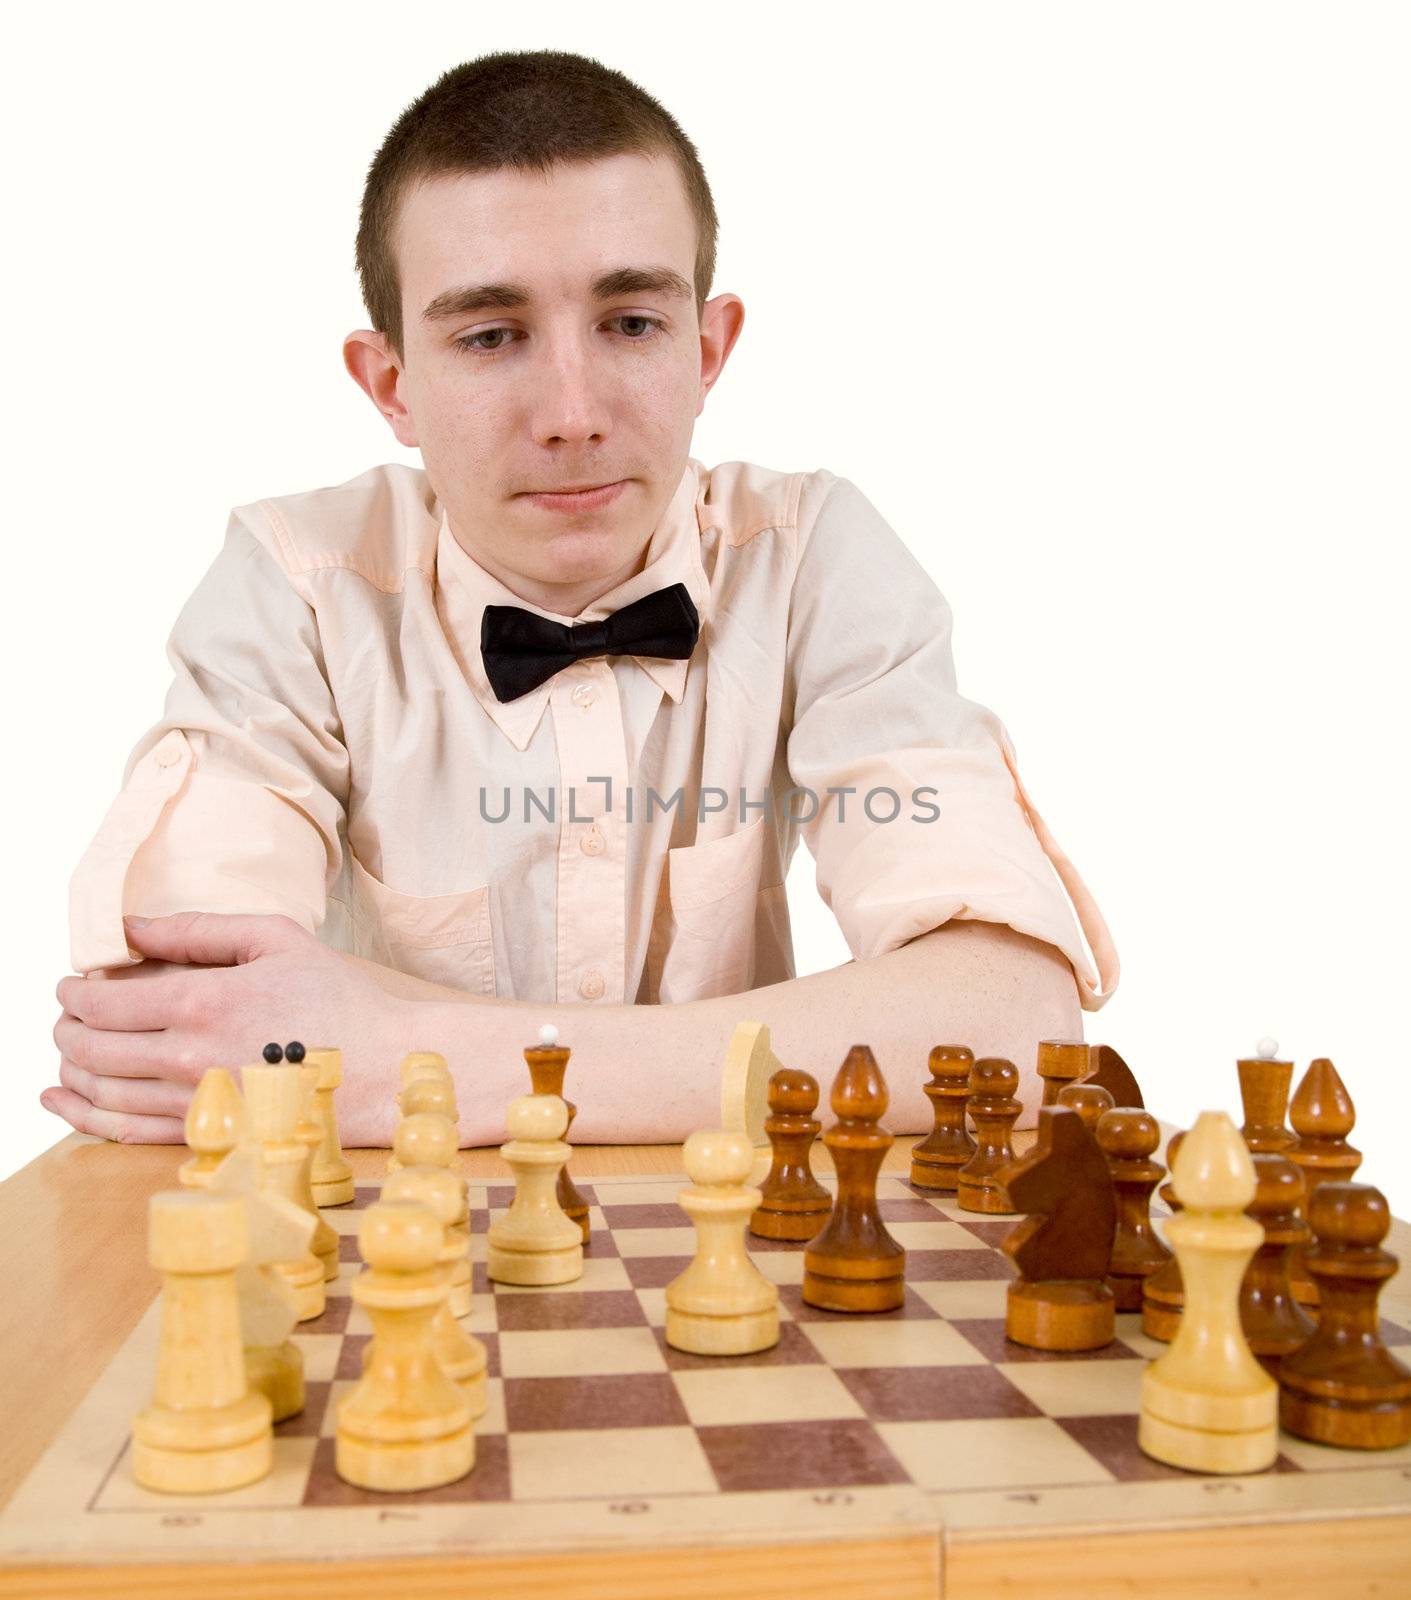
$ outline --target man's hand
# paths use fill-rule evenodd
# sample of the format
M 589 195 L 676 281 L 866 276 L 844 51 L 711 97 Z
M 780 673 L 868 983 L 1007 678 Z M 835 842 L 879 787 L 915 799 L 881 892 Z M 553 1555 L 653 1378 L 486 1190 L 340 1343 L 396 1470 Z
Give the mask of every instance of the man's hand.
M 129 1143 L 181 1143 L 183 1120 L 201 1073 L 211 1066 L 235 1067 L 258 1059 L 266 1042 L 299 1040 L 311 1048 L 333 1045 L 343 1048 L 346 1090 L 340 1094 L 340 1124 L 352 1144 L 379 1133 L 395 1091 L 397 1062 L 406 1049 L 413 1005 L 378 983 L 365 966 L 331 949 L 287 916 L 187 912 L 153 919 L 141 928 L 126 923 L 128 943 L 149 958 L 137 965 L 103 970 L 101 976 L 65 976 L 55 991 L 64 1010 L 52 1033 L 60 1053 L 59 1086 L 45 1090 L 40 1101 L 79 1131 Z

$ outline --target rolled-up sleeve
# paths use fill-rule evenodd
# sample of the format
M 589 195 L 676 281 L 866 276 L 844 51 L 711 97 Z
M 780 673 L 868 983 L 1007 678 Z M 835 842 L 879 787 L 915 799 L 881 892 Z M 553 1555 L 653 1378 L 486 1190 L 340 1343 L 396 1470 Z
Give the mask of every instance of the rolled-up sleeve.
M 958 694 L 951 642 L 952 612 L 943 595 L 876 508 L 850 480 L 820 471 L 808 479 L 799 511 L 800 553 L 788 617 L 789 701 L 793 709 L 786 756 L 792 783 L 807 792 L 792 803 L 816 866 L 816 882 L 857 960 L 885 953 L 955 918 L 1006 924 L 1059 949 L 1072 964 L 1083 1009 L 1096 1012 L 1111 996 L 1120 974 L 1115 947 L 1094 899 L 1040 817 L 1019 778 L 1013 742 L 993 711 Z
M 340 721 L 326 675 L 315 613 L 274 554 L 257 505 L 232 511 L 223 547 L 181 611 L 166 644 L 174 675 L 162 718 L 141 737 L 126 762 L 121 789 L 69 882 L 71 958 L 75 972 L 135 963 L 121 925 L 124 914 L 158 916 L 184 910 L 284 913 L 314 932 L 325 918 L 328 890 L 340 870 L 350 768 Z

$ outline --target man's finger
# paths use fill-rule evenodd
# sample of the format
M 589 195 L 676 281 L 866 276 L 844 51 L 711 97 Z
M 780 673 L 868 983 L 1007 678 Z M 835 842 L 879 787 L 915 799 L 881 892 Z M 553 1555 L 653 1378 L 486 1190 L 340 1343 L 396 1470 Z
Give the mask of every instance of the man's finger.
M 142 978 L 120 982 L 74 975 L 62 979 L 55 990 L 56 997 L 66 1012 L 93 1028 L 120 1032 L 153 1031 L 190 1023 L 214 985 L 222 981 L 216 970 L 170 969 L 164 962 L 124 970 L 142 973 Z
M 54 1040 L 61 1055 L 102 1078 L 173 1078 L 179 1082 L 195 1083 L 201 1070 L 176 1042 L 177 1034 L 111 1034 L 100 1027 L 92 1027 L 65 1012 L 54 1025 Z
M 79 1095 L 99 1110 L 144 1115 L 184 1117 L 194 1092 L 189 1086 L 160 1079 L 101 1077 L 65 1058 L 60 1063 L 60 1084 Z
M 178 1118 L 111 1112 L 95 1107 L 81 1095 L 61 1086 L 45 1090 L 40 1098 L 45 1108 L 66 1121 L 77 1131 L 117 1142 L 155 1144 L 177 1144 L 185 1142 L 183 1122 Z

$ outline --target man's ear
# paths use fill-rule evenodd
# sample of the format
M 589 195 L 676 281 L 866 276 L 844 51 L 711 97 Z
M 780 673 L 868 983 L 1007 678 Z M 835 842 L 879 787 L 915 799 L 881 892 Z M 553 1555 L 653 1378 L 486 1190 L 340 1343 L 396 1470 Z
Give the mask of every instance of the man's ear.
M 745 308 L 739 296 L 726 293 L 705 302 L 701 317 L 701 385 L 696 415 L 703 410 L 706 396 L 720 375 L 743 327 Z
M 413 419 L 400 394 L 400 384 L 403 368 L 385 335 L 375 330 L 361 329 L 349 333 L 342 344 L 345 368 L 387 421 L 399 443 L 409 448 L 419 448 L 419 443 Z

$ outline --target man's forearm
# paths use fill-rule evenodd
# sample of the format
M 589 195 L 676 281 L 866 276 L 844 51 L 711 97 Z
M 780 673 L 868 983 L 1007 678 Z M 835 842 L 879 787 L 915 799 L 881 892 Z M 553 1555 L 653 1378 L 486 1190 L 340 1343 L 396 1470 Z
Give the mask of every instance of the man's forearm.
M 550 1021 L 573 1051 L 566 1091 L 579 1107 L 572 1138 L 585 1143 L 670 1142 L 719 1121 L 719 1074 L 731 1034 L 740 1019 L 764 1021 L 780 1061 L 809 1071 L 820 1081 L 824 1124 L 831 1117 L 825 1100 L 833 1076 L 852 1043 L 869 1043 L 888 1082 L 892 1101 L 884 1124 L 895 1134 L 928 1129 L 932 1112 L 922 1091 L 928 1050 L 937 1043 L 965 1044 L 977 1055 L 1005 1055 L 1019 1066 L 1026 1113 L 1019 1126 L 1032 1126 L 1040 1088 L 1034 1070 L 1037 1041 L 1050 1037 L 1082 1038 L 1081 1010 L 1071 967 L 1054 948 L 1000 925 L 954 921 L 882 956 L 734 995 L 664 1006 L 595 1006 L 484 1000 L 378 968 L 389 991 L 408 1001 L 405 1048 L 440 1050 L 451 1065 L 459 1091 L 462 1137 L 477 1145 L 503 1139 L 505 1105 L 529 1087 L 522 1051 Z M 385 1133 L 390 1135 L 393 1107 L 387 1106 Z

